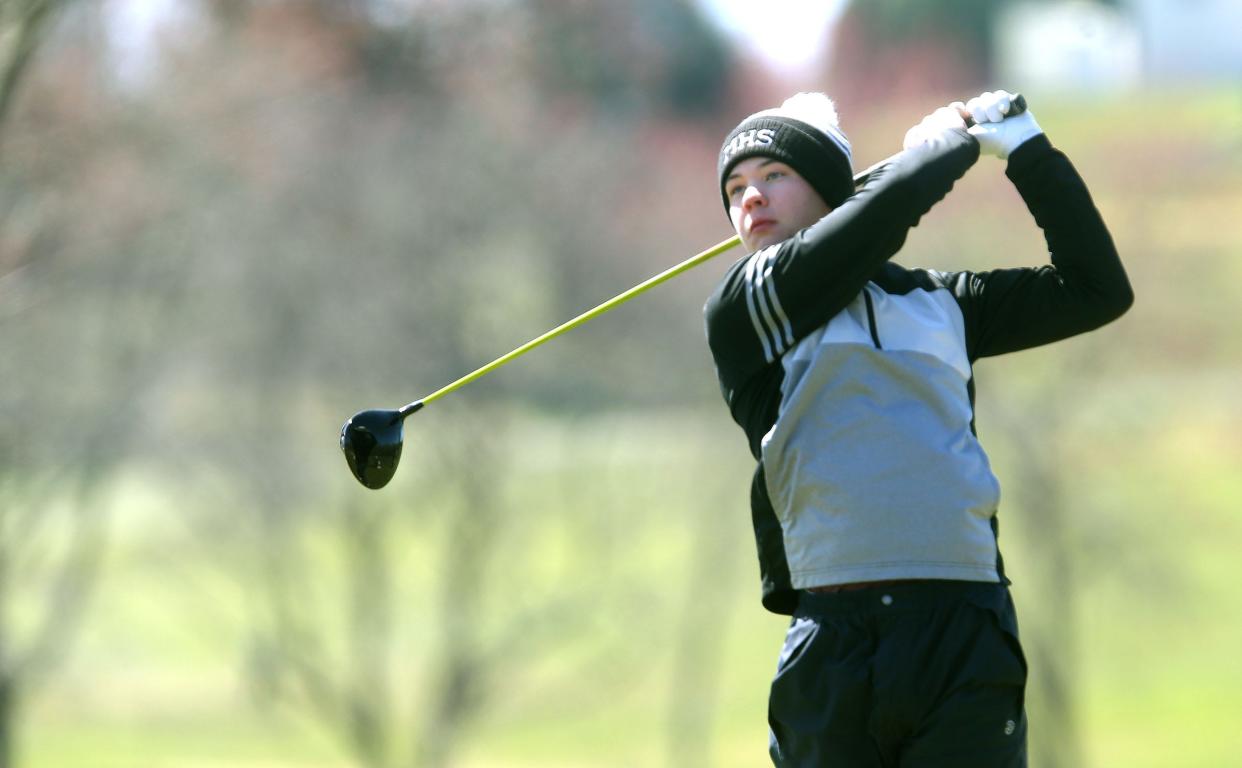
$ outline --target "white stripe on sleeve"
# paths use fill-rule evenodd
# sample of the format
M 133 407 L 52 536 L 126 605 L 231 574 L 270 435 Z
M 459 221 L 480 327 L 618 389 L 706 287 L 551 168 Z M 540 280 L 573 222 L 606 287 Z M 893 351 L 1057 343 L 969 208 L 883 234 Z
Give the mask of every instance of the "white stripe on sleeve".
M 768 253 L 763 271 L 763 281 L 766 287 L 769 300 L 774 313 L 780 324 L 780 329 L 784 334 L 784 344 L 779 343 L 778 336 L 778 354 L 781 354 L 795 343 L 790 322 L 781 305 L 775 289 L 775 285 L 771 278 L 775 256 L 775 250 Z
M 754 328 L 761 341 L 766 363 L 773 363 L 776 359 L 773 350 L 771 340 L 775 335 L 770 335 L 766 319 L 768 313 L 766 307 L 762 306 L 765 298 L 762 293 L 756 290 L 755 283 L 757 276 L 757 261 L 760 253 L 755 253 L 748 259 L 745 272 L 745 292 L 748 311 Z

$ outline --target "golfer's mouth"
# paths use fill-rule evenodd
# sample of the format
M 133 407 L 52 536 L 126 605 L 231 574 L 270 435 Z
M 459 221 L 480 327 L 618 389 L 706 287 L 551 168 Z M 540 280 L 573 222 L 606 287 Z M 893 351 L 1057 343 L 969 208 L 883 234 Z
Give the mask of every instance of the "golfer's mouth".
M 750 235 L 759 234 L 770 230 L 775 227 L 777 222 L 771 219 L 758 219 L 752 221 L 750 228 Z

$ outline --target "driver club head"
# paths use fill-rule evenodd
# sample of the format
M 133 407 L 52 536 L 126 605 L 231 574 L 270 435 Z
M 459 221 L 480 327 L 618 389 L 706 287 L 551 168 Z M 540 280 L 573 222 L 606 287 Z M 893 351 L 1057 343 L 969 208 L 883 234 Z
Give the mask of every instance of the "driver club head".
M 386 485 L 394 475 L 401 455 L 403 442 L 403 415 L 396 410 L 366 410 L 358 413 L 345 422 L 341 430 L 340 445 L 350 469 L 356 478 L 367 488 L 378 489 Z

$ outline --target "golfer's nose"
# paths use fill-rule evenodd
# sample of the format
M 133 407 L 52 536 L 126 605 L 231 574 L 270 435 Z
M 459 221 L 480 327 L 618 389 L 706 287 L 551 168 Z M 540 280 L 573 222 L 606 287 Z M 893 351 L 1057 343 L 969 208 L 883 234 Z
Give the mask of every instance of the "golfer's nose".
M 744 211 L 749 211 L 755 207 L 766 205 L 766 198 L 763 193 L 757 186 L 752 184 L 744 190 L 742 200 L 742 207 Z

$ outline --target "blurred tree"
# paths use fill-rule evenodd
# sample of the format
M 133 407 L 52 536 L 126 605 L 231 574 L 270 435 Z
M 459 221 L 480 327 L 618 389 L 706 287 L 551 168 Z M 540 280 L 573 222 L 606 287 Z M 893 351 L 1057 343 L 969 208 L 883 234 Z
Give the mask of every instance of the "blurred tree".
M 449 765 L 469 727 L 499 695 L 499 682 L 525 661 L 549 652 L 608 608 L 591 600 L 593 576 L 565 580 L 539 598 L 510 599 L 506 589 L 534 565 L 524 550 L 504 579 L 487 578 L 499 557 L 514 557 L 498 537 L 521 535 L 502 524 L 500 489 L 510 478 L 503 405 L 512 399 L 560 409 L 568 399 L 617 407 L 633 396 L 635 377 L 616 376 L 625 361 L 610 358 L 589 366 L 602 337 L 547 352 L 542 372 L 516 367 L 454 398 L 472 406 L 451 412 L 454 429 L 434 439 L 434 456 L 407 459 L 401 474 L 432 471 L 433 491 L 446 501 L 432 508 L 359 492 L 335 453 L 321 474 L 322 424 L 307 413 L 342 419 L 359 400 L 396 401 L 446 382 L 631 283 L 634 237 L 613 221 L 612 195 L 631 182 L 635 128 L 611 123 L 590 100 L 581 111 L 560 109 L 579 98 L 528 74 L 536 32 L 524 8 L 482 4 L 429 6 L 403 25 L 375 23 L 360 4 L 230 2 L 213 5 L 217 28 L 180 56 L 166 82 L 149 95 L 169 145 L 154 173 L 181 179 L 178 203 L 195 213 L 185 227 L 196 291 L 180 307 L 185 323 L 203 332 L 177 346 L 169 370 L 193 371 L 192 395 L 181 394 L 178 419 L 194 431 L 159 458 L 191 475 L 224 478 L 195 538 L 221 551 L 241 543 L 256 588 L 249 671 L 261 700 L 290 702 L 327 724 L 354 758 L 368 766 L 392 765 L 407 751 L 424 766 Z M 401 691 L 400 613 L 394 605 L 401 557 L 388 549 L 410 524 L 442 526 L 435 577 L 441 600 L 418 613 L 439 636 L 416 692 Z M 262 455 L 237 450 L 239 425 L 257 425 L 282 445 Z M 223 539 L 219 516 L 226 509 L 248 510 Z M 340 571 L 322 573 L 324 529 Z M 697 303 L 685 346 L 701 346 Z M 349 501 L 335 503 L 337 482 L 347 483 Z M 621 338 L 623 328 L 603 329 L 605 337 Z
M 154 274 L 149 263 L 134 259 L 121 269 L 98 270 L 67 257 L 73 239 L 65 220 L 74 214 L 38 205 L 35 190 L 53 166 L 47 156 L 9 160 L 0 176 L 0 281 L 6 300 L 0 323 L 6 386 L 0 400 L 4 422 L 0 442 L 0 641 L 0 767 L 15 763 L 18 724 L 22 706 L 47 680 L 68 651 L 98 583 L 106 542 L 107 516 L 99 501 L 100 487 L 119 463 L 128 427 L 136 417 L 137 398 L 150 368 L 151 334 L 136 334 L 96 355 L 88 347 L 96 331 L 82 326 L 83 314 L 98 311 L 97 319 L 120 317 L 136 310 L 148 318 L 159 317 L 176 291 L 156 291 L 135 303 L 128 291 L 148 283 Z M 16 96 L 39 47 L 68 0 L 31 0 L 0 4 L 0 152 L 10 128 Z M 85 280 L 72 308 L 62 305 L 52 283 L 65 274 Z M 68 388 L 51 383 L 64 376 L 74 380 Z M 72 375 L 59 364 L 68 359 L 77 365 Z M 83 422 L 73 417 L 85 410 L 92 416 Z M 87 394 L 80 387 L 88 379 L 94 392 Z M 61 355 L 50 355 L 46 345 L 55 345 Z
M 1053 2 L 1057 0 L 871 0 L 852 4 L 852 9 L 869 39 L 890 46 L 901 47 L 919 39 L 935 36 L 944 44 L 953 47 L 983 78 L 991 74 L 996 21 L 1008 6 L 1018 2 Z M 1103 5 L 1116 5 L 1119 0 L 1093 0 Z
M 996 22 L 1014 2 L 1052 2 L 1056 0 L 869 0 L 851 3 L 835 37 L 834 51 L 829 70 L 833 93 L 849 105 L 863 108 L 900 99 L 940 97 L 950 93 L 962 97 L 985 86 L 993 86 Z M 1118 0 L 1099 0 L 1112 6 Z
M 535 33 L 533 49 L 538 57 L 534 73 L 549 89 L 549 95 L 571 96 L 587 101 L 611 120 L 624 115 L 628 120 L 651 114 L 708 115 L 721 105 L 729 82 L 732 60 L 721 38 L 712 30 L 695 3 L 684 0 L 642 0 L 621 5 L 545 0 L 527 0 Z
M 685 582 L 684 604 L 680 611 L 681 626 L 677 628 L 676 655 L 669 681 L 669 711 L 667 719 L 667 765 L 678 768 L 695 768 L 718 764 L 713 748 L 715 741 L 713 732 L 719 700 L 718 692 L 723 654 L 729 637 L 729 611 L 732 581 L 729 574 L 720 572 L 720 564 L 728 561 L 728 554 L 745 535 L 741 526 L 720 525 L 719 510 L 736 507 L 736 488 L 725 486 L 729 497 L 710 500 L 697 509 L 694 538 L 697 543 Z
M 101 580 L 109 533 L 107 485 L 142 435 L 142 401 L 159 368 L 160 331 L 166 328 L 186 287 L 142 241 L 118 242 L 117 247 L 135 249 L 134 257 L 121 258 L 101 269 L 66 259 L 46 242 L 29 256 L 25 273 L 11 280 L 26 284 L 28 307 L 0 322 L 3 357 L 20 368 L 6 373 L 7 386 L 3 397 L 4 437 L 0 438 L 0 653 L 0 766 L 12 763 L 21 703 L 45 684 L 68 651 Z M 72 307 L 55 294 L 61 290 L 72 296 Z
M 982 78 L 990 71 L 992 33 L 995 19 L 1007 3 L 994 0 L 935 0 L 931 2 L 912 0 L 880 0 L 855 3 L 852 8 L 869 40 L 883 41 L 883 45 L 900 48 L 922 39 L 935 38 L 938 43 L 954 50 L 971 71 L 978 72 Z
M 0 5 L 0 141 L 12 107 L 14 96 L 45 33 L 63 7 L 73 0 L 11 0 Z
M 5 401 L 8 498 L 28 500 L 7 518 L 31 530 L 44 494 L 60 499 L 72 476 L 83 480 L 70 508 L 81 517 L 79 584 L 97 581 L 100 489 L 124 463 L 175 499 L 191 539 L 252 588 L 251 677 L 266 701 L 293 702 L 328 725 L 360 764 L 391 765 L 409 751 L 426 765 L 446 765 L 517 666 L 551 652 L 609 608 L 594 599 L 606 571 L 558 581 L 539 595 L 511 601 L 504 587 L 543 564 L 504 537 L 534 537 L 566 523 L 529 514 L 506 526 L 499 488 L 511 479 L 504 415 L 512 401 L 553 410 L 626 407 L 645 398 L 687 397 L 677 374 L 701 347 L 700 297 L 662 291 L 645 302 L 646 341 L 614 320 L 550 349 L 540 367 L 514 368 L 459 399 L 465 405 L 422 463 L 444 505 L 411 507 L 391 497 L 340 497 L 340 484 L 358 493 L 322 430 L 365 400 L 388 402 L 433 388 L 686 255 L 653 249 L 654 225 L 638 228 L 617 202 L 683 175 L 668 159 L 693 141 L 693 123 L 718 89 L 716 61 L 651 43 L 685 27 L 690 38 L 704 30 L 684 6 L 647 5 L 613 71 L 636 112 L 660 119 L 657 131 L 541 68 L 537 52 L 549 9 L 491 3 L 427 5 L 401 25 L 374 20 L 371 3 L 203 1 L 204 22 L 190 35 L 160 37 L 163 56 L 143 84 L 116 91 L 98 5 L 78 15 L 80 39 L 71 36 L 22 120 L 23 161 L 0 171 L 0 204 L 21 222 L 0 244 L 3 263 L 35 265 L 5 279 L 6 297 L 30 295 L 37 310 L 5 316 L 5 359 L 21 371 Z M 441 599 L 425 620 L 441 632 L 427 667 L 437 674 L 412 695 L 400 688 L 399 554 L 387 550 L 409 525 L 442 526 Z M 602 486 L 572 490 L 587 519 L 622 516 Z M 662 332 L 673 306 L 690 320 L 684 339 Z M 576 540 L 584 552 L 616 530 L 601 523 Z M 646 148 L 664 153 L 640 179 L 632 172 Z M 613 657 L 627 638 L 618 630 L 598 653 Z M 337 571 L 322 574 L 325 529 Z M 709 655 L 684 679 L 709 680 Z M 504 579 L 486 578 L 502 557 L 512 569 Z M 718 136 L 701 145 L 707 175 Z M 710 709 L 686 726 L 706 730 Z M 82 602 L 47 600 L 59 610 Z
M 1038 405 L 1016 406 L 1013 399 L 993 417 L 999 427 L 995 440 L 1016 457 L 1003 481 L 1015 502 L 1005 507 L 1016 512 L 1005 517 L 1015 523 L 1005 529 L 1023 537 L 1022 549 L 1029 553 L 1038 584 L 1017 585 L 1018 593 L 1056 596 L 1040 604 L 1019 606 L 1023 645 L 1030 667 L 1029 689 L 1039 689 L 1039 698 L 1028 697 L 1028 710 L 1032 724 L 1031 749 L 1039 764 L 1054 768 L 1073 768 L 1084 764 L 1079 722 L 1080 642 L 1079 591 L 1090 575 L 1076 554 L 1083 548 L 1075 538 L 1070 516 L 1075 514 L 1073 495 L 1068 489 L 1059 446 L 1075 413 L 1061 393 L 1067 383 L 1059 377 L 1032 393 Z M 1078 355 L 1077 371 L 1089 368 L 1087 355 Z M 1097 356 L 1099 345 L 1086 344 L 1081 349 Z M 1037 420 L 1023 417 L 1038 412 Z

